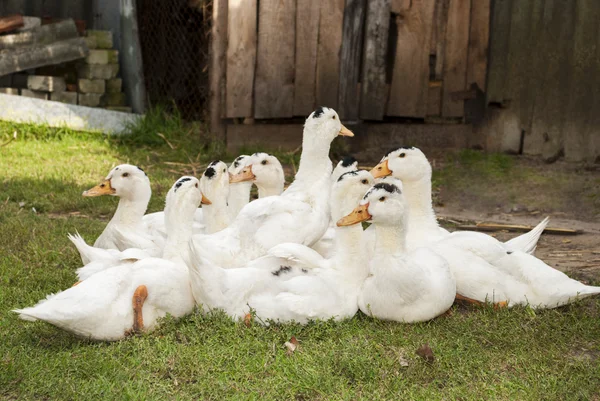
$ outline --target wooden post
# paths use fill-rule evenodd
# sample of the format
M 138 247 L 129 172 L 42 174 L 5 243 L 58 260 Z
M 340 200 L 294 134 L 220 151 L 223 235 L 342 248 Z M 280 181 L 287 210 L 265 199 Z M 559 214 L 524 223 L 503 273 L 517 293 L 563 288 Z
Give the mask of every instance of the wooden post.
M 222 95 L 225 82 L 227 39 L 227 22 L 228 0 L 213 0 L 211 38 L 209 57 L 209 88 L 210 126 L 211 132 L 224 142 L 226 139 L 226 126 L 221 119 L 224 100 Z
M 122 41 L 121 43 L 122 49 L 128 50 L 119 52 L 121 60 L 121 67 L 124 85 L 124 89 L 134 112 L 141 114 L 145 112 L 146 91 L 140 42 L 138 32 L 136 0 L 120 0 L 120 10 L 121 16 L 120 20 L 121 36 Z
M 360 106 L 360 116 L 363 119 L 374 120 L 382 120 L 384 115 L 387 100 L 386 79 L 386 54 L 389 31 L 390 11 L 390 0 L 369 0 L 367 4 L 367 12 L 364 41 L 363 60 Z

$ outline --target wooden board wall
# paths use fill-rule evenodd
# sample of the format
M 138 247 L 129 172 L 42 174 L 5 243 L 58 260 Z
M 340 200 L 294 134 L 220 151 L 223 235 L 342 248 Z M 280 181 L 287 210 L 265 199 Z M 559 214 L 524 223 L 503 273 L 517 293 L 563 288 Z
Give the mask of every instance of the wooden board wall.
M 345 0 L 328 0 L 321 2 L 317 59 L 316 96 L 316 101 L 318 105 L 338 108 L 339 71 L 340 73 L 340 51 L 342 43 L 342 31 Z
M 297 0 L 296 17 L 296 42 L 295 46 L 296 52 L 295 58 L 294 99 L 293 114 L 297 116 L 307 116 L 314 110 L 316 105 L 315 101 L 317 52 L 320 12 L 320 0 Z
M 259 0 L 258 42 L 254 100 L 254 118 L 284 118 L 293 116 L 294 98 L 294 88 L 296 13 L 296 0 Z

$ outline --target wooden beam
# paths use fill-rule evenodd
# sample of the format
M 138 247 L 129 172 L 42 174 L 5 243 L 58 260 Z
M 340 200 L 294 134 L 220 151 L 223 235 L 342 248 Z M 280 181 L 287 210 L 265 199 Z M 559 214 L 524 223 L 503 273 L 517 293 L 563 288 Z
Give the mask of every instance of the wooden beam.
M 24 26 L 24 18 L 20 15 L 12 15 L 10 16 L 0 17 L 0 33 L 9 32 Z
M 295 52 L 295 40 L 296 4 L 295 0 L 260 0 L 259 5 L 259 24 L 256 75 L 255 79 L 254 118 L 284 118 L 293 116 Z
M 90 52 L 83 38 L 75 38 L 44 45 L 39 45 L 18 49 L 4 50 L 0 56 L 0 76 L 6 75 L 11 73 L 39 67 L 47 65 L 58 64 L 83 58 Z
M 228 0 L 228 38 L 226 84 L 226 116 L 230 118 L 239 117 L 252 117 L 254 77 L 256 59 L 257 33 L 257 0 Z
M 225 76 L 226 70 L 227 34 L 227 22 L 228 0 L 213 0 L 212 20 L 210 50 L 209 55 L 209 84 L 210 122 L 211 132 L 224 142 L 226 139 L 226 125 L 222 122 L 224 99 Z
M 429 53 L 435 0 L 412 0 L 409 4 L 409 8 L 400 11 L 396 17 L 396 23 L 398 35 L 396 46 L 396 50 L 393 73 L 387 110 L 387 115 L 409 117 L 425 117 L 427 110 L 427 99 L 429 88 Z
M 488 61 L 489 30 L 490 22 L 490 0 L 474 0 L 471 5 L 470 28 L 468 46 L 467 79 L 466 86 L 469 87 L 472 83 L 476 83 L 481 90 L 485 92 Z
M 390 10 L 390 0 L 369 0 L 367 3 L 367 10 L 362 64 L 362 74 L 360 104 L 360 118 L 367 120 L 382 120 L 384 115 L 387 100 L 386 81 L 386 57 L 389 32 Z
M 66 20 L 58 23 L 41 26 L 28 31 L 9 35 L 0 36 L 0 50 L 22 48 L 28 46 L 52 43 L 57 41 L 75 38 L 79 37 L 78 36 L 77 28 L 73 20 Z
M 338 111 L 340 118 L 347 120 L 358 120 L 359 99 L 358 86 L 360 66 L 360 62 L 362 51 L 362 42 L 364 26 L 364 20 L 366 4 L 364 0 L 346 0 L 346 4 L 344 12 L 343 29 L 343 40 L 341 49 L 340 64 L 340 83 L 339 88 Z
M 337 110 L 338 104 L 339 77 L 340 67 L 340 52 L 342 41 L 342 31 L 344 7 L 345 0 L 329 0 L 321 2 L 317 64 L 316 97 L 317 105 L 331 107 Z
M 320 12 L 320 0 L 297 0 L 296 19 L 296 53 L 295 60 L 294 99 L 293 114 L 297 116 L 307 116 L 317 107 L 315 103 L 317 52 Z
M 450 0 L 448 14 L 448 20 L 446 34 L 445 59 L 443 83 L 442 112 L 442 117 L 462 117 L 464 114 L 464 101 L 453 101 L 451 97 L 452 92 L 460 91 L 467 89 L 466 84 L 467 54 L 469 35 L 469 25 L 464 22 L 470 20 L 470 7 L 471 5 L 469 0 Z

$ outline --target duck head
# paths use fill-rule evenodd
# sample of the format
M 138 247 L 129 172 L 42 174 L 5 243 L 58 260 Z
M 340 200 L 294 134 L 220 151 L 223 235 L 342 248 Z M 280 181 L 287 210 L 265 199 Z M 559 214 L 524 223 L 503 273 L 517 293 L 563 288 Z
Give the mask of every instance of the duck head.
M 306 139 L 307 132 L 310 137 L 311 141 L 321 141 L 329 143 L 338 136 L 345 136 L 352 137 L 355 135 L 342 124 L 336 111 L 327 107 L 319 107 L 313 112 L 312 112 L 306 120 L 304 125 L 305 139 Z
M 284 172 L 280 162 L 276 157 L 265 153 L 262 152 L 254 154 L 247 159 L 246 160 L 246 166 L 237 174 L 230 178 L 230 183 L 248 182 L 247 181 L 255 183 L 259 187 L 267 187 L 275 185 L 281 185 L 283 188 L 284 179 Z
M 423 152 L 419 149 L 414 147 L 401 147 L 391 151 L 385 155 L 381 162 L 371 170 L 371 174 L 376 178 L 392 175 L 406 182 L 411 182 L 418 181 L 424 178 L 431 177 L 431 166 Z
M 229 193 L 229 174 L 227 165 L 221 161 L 217 160 L 210 163 L 200 179 L 200 188 L 203 194 L 204 194 L 213 202 L 217 202 L 221 201 L 225 202 Z
M 352 212 L 338 220 L 337 226 L 346 226 L 356 224 L 365 221 L 370 221 L 376 225 L 387 226 L 395 226 L 404 221 L 407 210 L 406 203 L 401 188 L 394 184 L 383 182 L 376 184 L 368 190 L 359 204 Z
M 151 195 L 151 191 L 150 182 L 145 172 L 140 168 L 136 166 L 127 164 L 122 164 L 113 168 L 102 182 L 89 190 L 83 192 L 83 197 L 92 197 L 106 195 L 118 196 L 124 199 L 135 200 L 145 198 L 149 199 Z
M 344 216 L 352 212 L 356 205 L 362 198 L 366 191 L 374 185 L 374 179 L 368 171 L 362 170 L 357 170 L 343 173 L 333 185 L 330 200 L 330 208 L 333 221 L 337 221 Z
M 247 163 L 250 157 L 249 155 L 239 155 L 239 156 L 235 158 L 233 162 L 230 165 L 228 169 L 230 176 L 234 176 L 238 174 L 243 170 Z
M 348 155 L 338 162 L 332 173 L 331 177 L 332 179 L 332 183 L 336 182 L 344 173 L 357 170 L 358 161 L 352 156 Z
M 196 178 L 192 176 L 181 176 L 173 185 L 168 192 L 166 197 L 165 214 L 170 213 L 170 211 L 175 210 L 180 211 L 187 208 L 191 211 L 190 216 L 193 216 L 193 214 L 200 204 L 210 205 L 211 201 L 203 195 L 200 189 L 200 181 Z

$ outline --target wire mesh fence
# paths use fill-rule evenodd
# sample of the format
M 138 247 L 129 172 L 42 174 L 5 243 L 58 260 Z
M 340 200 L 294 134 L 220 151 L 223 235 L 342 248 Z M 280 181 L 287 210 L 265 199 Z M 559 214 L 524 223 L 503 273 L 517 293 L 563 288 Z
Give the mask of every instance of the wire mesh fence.
M 193 120 L 204 117 L 208 106 L 208 59 L 212 2 L 211 0 L 137 0 L 139 34 L 142 50 L 146 87 L 149 106 L 160 105 L 179 110 L 183 118 Z

